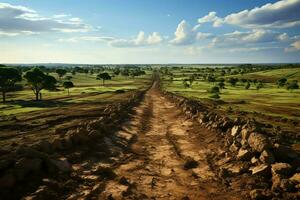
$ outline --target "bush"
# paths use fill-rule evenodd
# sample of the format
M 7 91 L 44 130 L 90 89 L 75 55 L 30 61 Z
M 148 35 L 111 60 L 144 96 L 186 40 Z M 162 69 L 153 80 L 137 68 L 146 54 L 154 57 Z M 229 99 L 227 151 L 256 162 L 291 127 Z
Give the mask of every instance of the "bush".
M 213 87 L 208 91 L 211 93 L 219 93 L 220 91 L 219 87 L 215 86 Z

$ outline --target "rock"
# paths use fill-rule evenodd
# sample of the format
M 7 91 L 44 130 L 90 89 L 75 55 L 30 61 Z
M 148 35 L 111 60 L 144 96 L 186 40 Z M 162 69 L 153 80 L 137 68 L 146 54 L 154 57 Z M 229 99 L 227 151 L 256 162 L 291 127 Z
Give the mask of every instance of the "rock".
M 237 136 L 240 132 L 240 126 L 236 126 L 238 125 L 234 126 L 233 127 L 231 130 L 231 134 L 233 137 Z
M 297 173 L 293 175 L 289 180 L 295 184 L 300 184 L 300 173 Z
M 254 200 L 265 200 L 269 198 L 270 198 L 270 193 L 268 191 L 261 189 L 255 189 L 251 191 L 250 192 L 250 198 Z
M 45 140 L 41 140 L 43 141 L 39 142 L 38 146 L 40 151 L 47 153 L 52 153 L 52 147 L 49 141 Z
M 16 180 L 15 176 L 11 173 L 7 173 L 9 174 L 6 174 L 0 178 L 0 188 L 13 188 L 15 185 Z
M 245 126 L 241 131 L 242 141 L 247 141 L 250 134 L 250 132 Z
M 292 168 L 291 165 L 290 165 L 287 163 L 274 163 L 276 164 L 272 164 L 271 167 L 271 171 L 273 175 L 279 175 L 288 176 L 291 172 Z
M 253 164 L 258 163 L 259 160 L 255 157 L 252 157 L 251 160 L 252 165 Z
M 72 140 L 72 139 L 71 135 L 67 135 L 67 137 L 66 135 L 62 141 L 63 150 L 64 149 L 71 149 L 73 145 Z
M 232 152 L 237 152 L 239 149 L 239 145 L 238 147 L 237 142 L 232 142 L 234 143 L 230 146 L 229 150 Z
M 252 156 L 252 152 L 248 151 L 250 150 L 244 149 L 241 148 L 238 152 L 237 157 L 238 160 L 242 160 L 245 161 L 250 160 Z
M 52 164 L 60 171 L 63 172 L 70 172 L 72 168 L 71 164 L 70 164 L 66 158 L 61 158 L 58 160 L 51 159 L 50 162 Z
M 251 133 L 248 139 L 248 143 L 250 147 L 254 150 L 258 152 L 261 152 L 269 147 L 269 143 L 267 137 L 261 134 L 257 133 Z
M 62 150 L 63 148 L 62 139 L 58 138 L 57 138 L 53 140 L 52 145 L 53 149 L 58 150 Z
M 287 146 L 279 145 L 280 144 L 275 144 L 274 147 L 273 151 L 276 159 L 278 161 L 285 162 L 289 162 L 293 161 L 293 160 L 298 158 L 299 156 L 294 150 Z
M 227 170 L 230 175 L 238 175 L 242 173 L 247 172 L 249 167 L 247 163 L 243 162 L 239 162 L 235 163 L 230 163 L 222 167 L 223 168 Z
M 287 192 L 292 191 L 294 187 L 293 183 L 288 179 L 282 179 L 280 183 L 280 189 Z
M 250 168 L 250 171 L 252 171 L 252 175 L 256 175 L 266 177 L 270 176 L 270 166 L 266 164 L 261 164 L 261 165 L 253 167 Z
M 22 160 L 17 161 L 15 167 L 16 169 L 20 169 L 24 170 L 29 173 L 30 172 L 38 172 L 41 168 L 42 164 L 42 160 L 38 158 L 31 159 L 25 158 L 20 159 Z
M 42 152 L 40 152 L 32 148 L 23 146 L 20 146 L 16 151 L 17 154 L 22 155 L 29 158 L 34 158 L 47 159 L 48 157 L 48 155 Z
M 269 164 L 273 164 L 275 161 L 275 159 L 273 153 L 269 150 L 264 150 L 261 154 L 259 158 L 259 160 L 263 163 Z
M 88 133 L 88 136 L 91 138 L 97 138 L 103 136 L 99 133 L 100 132 L 96 130 L 92 130 L 92 131 Z
M 13 165 L 14 163 L 15 162 L 11 159 L 3 159 L 5 160 L 0 160 L 0 171 L 6 170 L 7 169 Z

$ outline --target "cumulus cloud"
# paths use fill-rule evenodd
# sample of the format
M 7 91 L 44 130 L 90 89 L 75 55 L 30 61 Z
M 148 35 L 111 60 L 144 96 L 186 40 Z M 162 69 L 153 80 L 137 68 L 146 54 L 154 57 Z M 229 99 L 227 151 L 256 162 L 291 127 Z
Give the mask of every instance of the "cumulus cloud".
M 293 52 L 300 51 L 300 40 L 298 40 L 294 41 L 293 43 L 291 43 L 289 47 L 285 48 L 285 51 L 288 52 Z
M 140 31 L 136 37 L 137 38 L 131 39 L 115 39 L 109 42 L 109 45 L 115 47 L 131 47 L 148 46 L 158 44 L 162 42 L 163 40 L 159 33 L 155 32 L 154 32 L 147 37 L 143 31 Z
M 86 32 L 92 28 L 89 25 L 85 24 L 78 18 L 65 18 L 68 16 L 64 16 L 44 17 L 39 15 L 36 11 L 26 7 L 21 6 L 17 6 L 6 3 L 0 3 L 0 31 L 7 33 L 16 33 L 20 34 L 28 32 L 34 33 L 49 32 L 55 31 L 64 32 Z
M 236 31 L 220 35 L 215 36 L 208 45 L 207 47 L 213 49 L 226 49 L 231 52 L 235 51 L 239 51 L 239 49 L 243 49 L 243 51 L 256 51 L 270 49 L 284 49 L 287 44 L 287 41 L 290 40 L 288 35 L 285 33 L 280 33 L 275 31 L 260 29 L 253 29 L 255 30 L 240 32 L 242 31 Z
M 239 12 L 230 14 L 222 18 L 217 16 L 217 13 L 213 11 L 208 13 L 207 15 L 202 17 L 198 19 L 198 26 L 204 23 L 213 23 L 213 27 L 218 27 L 224 24 L 236 25 L 241 27 L 255 29 L 260 28 L 283 28 L 292 27 L 300 25 L 300 0 L 282 0 L 280 1 L 266 4 L 260 7 L 256 7 L 252 9 L 248 10 L 243 10 Z
M 204 40 L 209 38 L 214 34 L 199 32 L 197 31 L 198 27 L 196 27 L 192 28 L 185 20 L 182 20 L 178 25 L 176 30 L 174 34 L 175 37 L 171 40 L 170 41 L 171 44 L 181 46 L 193 44 L 198 41 L 200 40 Z
M 222 19 L 218 17 L 216 12 L 212 11 L 213 12 L 209 12 L 209 14 L 203 17 L 198 19 L 199 27 L 199 25 L 205 23 L 209 23 L 209 22 L 213 23 L 214 28 L 215 27 L 217 27 L 221 26 L 222 22 Z
M 197 34 L 189 25 L 185 20 L 182 20 L 178 25 L 176 30 L 174 34 L 175 36 L 175 38 L 170 41 L 171 44 L 178 45 L 188 45 L 194 43 L 196 39 L 196 34 Z
M 249 10 L 244 10 L 240 12 L 231 14 L 225 17 L 224 22 L 229 24 L 238 25 L 243 27 L 256 28 L 260 27 L 261 28 L 265 27 L 279 28 L 290 27 L 295 26 L 300 24 L 300 0 L 282 0 L 275 3 L 268 3 L 261 7 L 257 7 L 253 9 Z

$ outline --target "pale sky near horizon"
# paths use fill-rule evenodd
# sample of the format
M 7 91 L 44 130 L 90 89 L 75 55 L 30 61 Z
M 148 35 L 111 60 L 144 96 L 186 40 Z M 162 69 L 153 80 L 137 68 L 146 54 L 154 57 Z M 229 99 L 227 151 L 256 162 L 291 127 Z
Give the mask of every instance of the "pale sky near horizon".
M 90 0 L 86 1 L 74 0 L 53 0 L 49 1 L 33 0 L 0 0 L 0 63 L 85 63 L 89 64 L 160 63 L 251 63 L 300 62 L 300 0 L 228 0 L 224 1 L 216 0 L 153 0 L 149 1 L 133 0 Z

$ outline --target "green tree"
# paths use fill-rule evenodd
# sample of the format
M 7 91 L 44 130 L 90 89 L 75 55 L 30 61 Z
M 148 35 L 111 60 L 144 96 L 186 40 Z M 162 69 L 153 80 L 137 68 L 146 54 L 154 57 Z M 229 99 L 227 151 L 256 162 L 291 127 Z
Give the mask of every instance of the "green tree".
M 225 83 L 223 82 L 219 82 L 218 85 L 220 89 L 224 89 L 225 87 Z
M 39 68 L 34 68 L 31 70 L 26 72 L 26 73 L 24 76 L 28 83 L 31 87 L 36 97 L 36 101 L 40 100 L 41 98 L 41 92 L 43 89 L 50 90 L 54 90 L 56 87 L 56 83 L 57 83 L 56 79 L 52 76 L 44 74 Z
M 282 78 L 278 80 L 276 81 L 278 82 L 276 82 L 278 86 L 278 87 L 282 87 L 286 84 L 287 80 L 286 78 Z
M 250 86 L 250 82 L 247 82 L 245 86 L 246 87 L 244 88 L 248 90 L 249 89 L 251 85 Z
M 220 91 L 219 87 L 215 86 L 213 87 L 208 91 L 211 93 L 219 93 Z
M 262 81 L 259 81 L 256 86 L 256 89 L 259 90 L 262 88 L 263 88 L 263 84 Z
M 108 73 L 104 72 L 105 73 L 101 73 L 97 75 L 96 79 L 98 80 L 102 80 L 103 82 L 102 81 L 104 87 L 105 81 L 106 80 L 111 80 L 111 77 Z
M 67 88 L 68 93 L 68 97 L 70 93 L 69 90 L 69 89 L 74 87 L 74 86 L 73 82 L 69 81 L 65 81 L 63 84 L 63 86 L 66 90 Z
M 21 81 L 22 78 L 20 73 L 17 69 L 9 67 L 2 67 L 1 65 L 0 70 L 0 89 L 2 93 L 2 100 L 4 104 L 6 101 L 6 93 L 10 91 L 15 85 L 16 82 Z
M 58 75 L 60 79 L 67 73 L 67 70 L 63 69 L 59 69 L 61 68 L 57 69 L 55 70 L 57 71 L 55 71 Z
M 287 89 L 291 91 L 293 91 L 295 89 L 299 89 L 299 86 L 297 80 L 295 80 L 289 83 L 287 83 Z
M 232 85 L 230 86 L 234 86 L 232 87 L 236 86 L 237 81 L 238 83 L 238 78 L 231 78 L 233 77 L 229 78 L 228 82 Z

